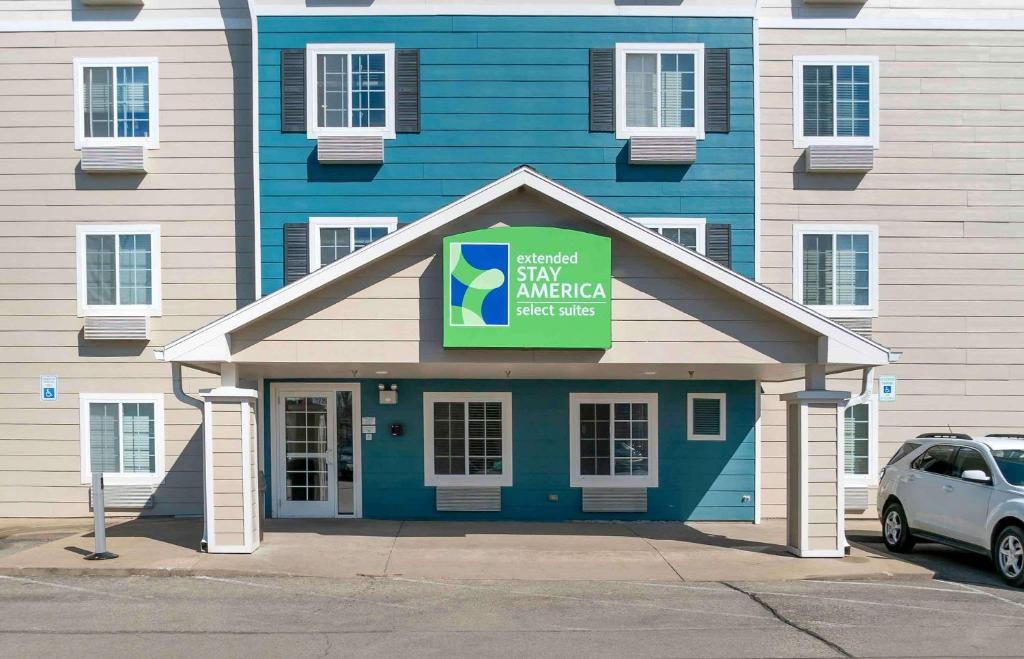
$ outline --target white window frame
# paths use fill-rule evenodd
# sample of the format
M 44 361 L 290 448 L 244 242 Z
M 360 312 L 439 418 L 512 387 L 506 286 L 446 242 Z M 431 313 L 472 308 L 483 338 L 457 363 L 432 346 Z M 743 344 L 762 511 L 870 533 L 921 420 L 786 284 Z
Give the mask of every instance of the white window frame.
M 162 315 L 161 270 L 161 246 L 159 225 L 76 225 L 76 247 L 78 316 L 146 316 L 155 317 Z M 89 305 L 87 299 L 86 237 L 94 235 L 111 235 L 118 236 L 125 234 L 149 234 L 151 238 L 151 285 L 151 305 Z M 115 240 L 115 271 L 119 279 L 119 245 Z M 115 280 L 115 285 L 119 291 L 119 280 Z
M 878 316 L 879 300 L 878 262 L 879 258 L 879 230 L 877 225 L 843 224 L 795 224 L 793 228 L 793 299 L 803 305 L 803 285 L 804 281 L 803 262 L 803 237 L 807 234 L 854 234 L 867 235 L 869 239 L 869 303 L 865 305 L 804 305 L 823 315 L 834 318 L 873 318 Z M 833 259 L 833 278 L 837 266 L 836 259 Z
M 669 228 L 696 229 L 696 251 L 702 255 L 706 253 L 706 218 L 635 218 L 635 220 L 656 233 L 660 233 L 659 229 Z
M 615 91 L 616 115 L 616 139 L 628 139 L 634 136 L 669 136 L 705 138 L 704 59 L 704 45 L 700 43 L 616 43 Z M 626 125 L 626 57 L 630 54 L 693 54 L 695 58 L 695 99 L 694 103 L 695 117 L 694 127 L 674 127 L 670 128 L 652 127 L 630 127 Z M 659 73 L 656 114 L 660 122 L 661 93 Z M 657 57 L 658 72 L 661 70 L 661 58 Z
M 570 393 L 569 399 L 570 447 L 570 487 L 632 488 L 644 487 L 651 488 L 658 488 L 658 471 L 659 467 L 658 454 L 659 437 L 658 426 L 658 393 Z M 648 475 L 581 475 L 580 470 L 580 405 L 591 403 L 603 404 L 628 403 L 646 403 L 648 407 Z M 614 455 L 610 455 L 612 461 L 614 473 Z
M 424 486 L 453 486 L 476 487 L 485 486 L 497 487 L 513 485 L 512 396 L 512 392 L 423 392 L 423 422 Z M 462 475 L 439 475 L 435 473 L 434 458 L 434 429 L 433 406 L 437 402 L 499 402 L 502 406 L 502 473 L 498 475 L 472 475 L 468 474 Z M 467 460 L 468 458 L 468 438 L 467 440 Z
M 83 147 L 106 146 L 142 145 L 148 149 L 159 149 L 159 72 L 158 57 L 144 58 L 74 58 L 73 63 L 75 148 L 80 151 Z M 95 67 L 149 67 L 149 110 L 150 132 L 148 137 L 118 137 L 108 138 L 85 137 L 84 124 L 84 68 Z M 116 72 L 114 76 L 115 92 L 115 126 L 116 122 Z
M 351 229 L 364 228 L 385 228 L 389 234 L 397 229 L 398 217 L 310 217 L 309 222 L 309 250 L 310 272 L 314 271 L 322 267 L 320 250 L 321 246 L 321 237 L 320 230 L 326 228 L 347 228 Z
M 687 425 L 686 432 L 688 441 L 725 441 L 727 436 L 727 395 L 724 393 L 687 393 Z M 702 399 L 710 399 L 717 400 L 719 404 L 720 426 L 719 433 L 712 435 L 694 433 L 694 399 Z
M 391 43 L 373 43 L 329 44 L 307 44 L 306 86 L 307 138 L 314 139 L 323 136 L 380 136 L 385 139 L 395 139 L 395 45 Z M 383 54 L 385 58 L 385 127 L 319 127 L 317 105 L 317 56 L 325 54 Z
M 90 423 L 90 403 L 118 403 L 119 407 L 119 451 L 123 451 L 123 409 L 119 406 L 124 403 L 152 403 L 154 407 L 154 473 L 110 473 L 105 475 L 104 479 L 107 484 L 120 485 L 155 485 L 163 481 L 165 470 L 164 398 L 162 394 L 90 393 L 79 393 L 80 411 L 80 426 L 81 484 L 90 484 L 92 480 L 91 464 Z M 118 460 L 123 462 L 123 453 Z
M 837 408 L 837 417 L 838 427 L 837 434 L 840 450 L 840 459 L 842 483 L 846 487 L 873 487 L 878 485 L 878 462 L 879 440 L 878 405 L 878 398 L 877 394 L 853 397 L 843 406 Z M 868 425 L 869 429 L 868 448 L 868 473 L 863 475 L 849 474 L 845 473 L 845 413 L 848 408 L 860 404 L 868 404 Z
M 813 145 L 870 145 L 877 149 L 880 145 L 880 119 L 879 58 L 875 56 L 798 56 L 793 58 L 793 118 L 794 146 L 800 150 Z M 803 136 L 804 111 L 803 102 L 803 67 L 808 66 L 868 66 L 870 71 L 871 96 L 870 133 L 869 137 Z M 836 96 L 833 88 L 833 122 L 839 120 L 835 111 Z M 833 86 L 837 82 L 834 75 Z

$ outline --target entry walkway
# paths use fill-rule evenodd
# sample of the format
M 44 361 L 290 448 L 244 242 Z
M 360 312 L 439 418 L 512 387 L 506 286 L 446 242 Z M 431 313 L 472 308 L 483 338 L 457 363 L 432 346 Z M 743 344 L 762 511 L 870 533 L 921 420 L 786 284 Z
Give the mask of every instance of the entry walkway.
M 429 579 L 504 580 L 763 581 L 826 578 L 862 579 L 889 576 L 933 576 L 926 568 L 854 546 L 851 556 L 841 559 L 797 559 L 785 551 L 785 521 L 772 519 L 759 526 L 746 523 L 588 523 L 412 522 L 361 520 L 266 520 L 262 547 L 252 555 L 211 555 L 196 551 L 201 533 L 201 520 L 139 519 L 112 525 L 108 530 L 108 548 L 121 556 L 117 560 L 94 562 L 82 560 L 94 544 L 90 533 L 81 533 L 0 558 L 0 574 L 170 574 L 233 577 L 248 575 L 289 575 L 343 579 L 365 577 L 411 577 Z

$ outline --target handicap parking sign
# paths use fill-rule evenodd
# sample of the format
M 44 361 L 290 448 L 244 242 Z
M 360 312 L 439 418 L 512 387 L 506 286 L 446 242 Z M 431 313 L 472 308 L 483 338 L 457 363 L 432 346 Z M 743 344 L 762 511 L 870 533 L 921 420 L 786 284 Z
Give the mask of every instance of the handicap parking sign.
M 880 386 L 879 400 L 885 402 L 891 402 L 896 400 L 896 392 L 897 384 L 895 376 L 881 376 L 879 379 L 879 388 Z
M 40 378 L 40 400 L 46 402 L 56 401 L 58 398 L 57 375 L 42 375 Z

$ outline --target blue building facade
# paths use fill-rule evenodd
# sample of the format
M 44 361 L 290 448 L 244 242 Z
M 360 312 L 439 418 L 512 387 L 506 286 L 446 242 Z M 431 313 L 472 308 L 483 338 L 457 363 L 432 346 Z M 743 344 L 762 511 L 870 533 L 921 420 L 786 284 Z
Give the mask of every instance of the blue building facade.
M 643 219 L 698 218 L 729 229 L 727 262 L 747 278 L 754 275 L 755 168 L 753 20 L 745 18 L 562 16 L 258 16 L 259 198 L 260 275 L 263 296 L 287 284 L 287 230 L 323 218 L 397 218 L 398 226 L 413 222 L 523 165 L 624 216 Z M 755 429 L 758 391 L 756 381 L 544 380 L 400 380 L 398 405 L 377 404 L 378 380 L 358 379 L 363 417 L 372 417 L 381 432 L 371 442 L 360 438 L 362 516 L 376 518 L 557 520 L 562 519 L 753 520 L 755 515 Z M 728 51 L 728 131 L 703 134 L 693 164 L 631 165 L 628 139 L 618 139 L 615 131 L 592 131 L 592 51 L 627 44 L 695 44 Z M 419 57 L 419 131 L 385 137 L 382 164 L 324 164 L 318 156 L 316 138 L 282 129 L 283 52 L 305 50 L 314 44 L 393 44 L 395 49 L 416 49 Z M 513 483 L 501 489 L 500 512 L 439 512 L 434 488 L 424 483 L 424 392 L 510 392 L 513 421 Z M 581 488 L 570 486 L 570 393 L 641 392 L 658 395 L 658 486 L 647 491 L 646 512 L 582 513 Z M 725 394 L 724 441 L 689 441 L 686 400 L 690 392 Z M 283 468 L 273 444 L 280 425 L 270 420 L 263 428 L 264 469 L 270 474 Z M 264 379 L 262 406 L 268 421 L 277 413 L 271 387 L 314 379 Z M 404 441 L 392 441 L 383 430 L 401 424 Z M 310 268 L 322 263 L 313 251 L 330 247 L 310 244 Z M 279 513 L 269 490 L 265 502 L 268 515 Z

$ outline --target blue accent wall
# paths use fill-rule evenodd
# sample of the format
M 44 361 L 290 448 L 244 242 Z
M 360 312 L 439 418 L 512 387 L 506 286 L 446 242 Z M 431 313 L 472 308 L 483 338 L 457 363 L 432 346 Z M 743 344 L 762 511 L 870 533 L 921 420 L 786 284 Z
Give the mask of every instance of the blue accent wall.
M 708 221 L 733 225 L 733 268 L 748 277 L 754 274 L 754 156 L 752 20 L 741 18 L 451 16 L 326 17 L 259 17 L 260 205 L 263 292 L 272 292 L 283 285 L 282 224 L 307 221 L 310 216 L 397 216 L 402 224 L 421 217 L 524 164 L 623 214 L 636 217 L 706 217 Z M 731 49 L 731 133 L 709 135 L 698 143 L 697 162 L 690 166 L 630 166 L 626 144 L 612 133 L 589 133 L 589 48 L 610 48 L 625 42 L 699 42 L 710 48 Z M 386 140 L 384 165 L 319 165 L 314 142 L 301 133 L 280 133 L 280 50 L 318 43 L 377 42 L 421 50 L 422 132 Z
M 756 383 L 748 381 L 690 381 L 426 380 L 386 380 L 382 384 L 398 383 L 398 405 L 378 405 L 377 380 L 361 382 L 361 415 L 376 417 L 378 432 L 370 442 L 362 439 L 363 517 L 383 519 L 494 519 L 517 520 L 634 519 L 663 520 L 753 520 L 754 503 Z M 423 485 L 423 391 L 512 391 L 513 463 L 513 487 L 502 488 L 502 509 L 500 513 L 437 513 L 434 488 Z M 658 393 L 659 457 L 659 488 L 648 489 L 648 512 L 644 514 L 581 513 L 581 490 L 569 487 L 569 392 L 610 393 L 635 392 Z M 692 441 L 686 440 L 686 393 L 727 393 L 727 439 L 722 442 Z M 265 416 L 264 449 L 266 474 L 272 474 L 272 400 L 268 381 L 264 393 Z M 391 438 L 388 428 L 393 422 L 404 425 L 403 437 Z M 268 488 L 267 511 L 269 516 L 272 489 Z M 558 496 L 557 502 L 548 501 L 551 494 Z

